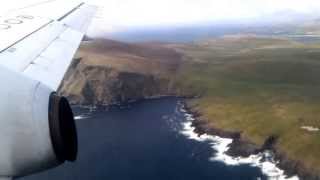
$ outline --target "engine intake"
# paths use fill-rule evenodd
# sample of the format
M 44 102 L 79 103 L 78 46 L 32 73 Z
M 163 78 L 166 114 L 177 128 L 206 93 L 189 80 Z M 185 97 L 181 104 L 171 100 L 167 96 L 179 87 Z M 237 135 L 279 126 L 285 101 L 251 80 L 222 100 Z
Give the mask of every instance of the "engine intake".
M 77 156 L 77 133 L 73 113 L 68 101 L 65 97 L 59 96 L 55 92 L 50 95 L 49 104 L 49 123 L 50 135 L 52 142 L 53 148 L 58 160 L 61 162 L 68 161 L 75 161 Z

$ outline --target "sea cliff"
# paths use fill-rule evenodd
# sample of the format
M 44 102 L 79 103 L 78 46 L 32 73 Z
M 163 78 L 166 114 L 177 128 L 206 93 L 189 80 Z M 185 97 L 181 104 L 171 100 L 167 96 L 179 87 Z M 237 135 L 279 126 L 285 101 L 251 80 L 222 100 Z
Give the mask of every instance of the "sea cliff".
M 67 97 L 72 104 L 97 105 L 105 105 L 126 103 L 136 100 L 167 95 L 199 97 L 186 100 L 190 111 L 197 119 L 192 123 L 199 135 L 205 133 L 234 139 L 227 154 L 235 156 L 248 156 L 266 150 L 271 150 L 279 161 L 279 167 L 285 170 L 288 175 L 298 175 L 303 180 L 314 180 L 319 179 L 320 160 L 317 155 L 318 149 L 318 134 L 301 130 L 300 126 L 307 125 L 314 126 L 319 125 L 314 119 L 317 115 L 319 86 L 315 85 L 320 83 L 317 75 L 320 75 L 317 60 L 320 55 L 318 51 L 318 46 L 305 45 L 282 39 L 247 37 L 228 37 L 219 39 L 189 44 L 141 43 L 132 44 L 103 39 L 91 40 L 82 44 L 60 88 L 59 93 Z
M 157 45 L 151 44 L 129 44 L 103 39 L 84 42 L 81 46 L 67 73 L 61 86 L 59 92 L 68 98 L 72 104 L 93 105 L 107 105 L 111 104 L 124 103 L 141 99 L 159 96 L 175 94 L 175 88 L 173 84 L 173 78 L 182 56 L 174 50 Z

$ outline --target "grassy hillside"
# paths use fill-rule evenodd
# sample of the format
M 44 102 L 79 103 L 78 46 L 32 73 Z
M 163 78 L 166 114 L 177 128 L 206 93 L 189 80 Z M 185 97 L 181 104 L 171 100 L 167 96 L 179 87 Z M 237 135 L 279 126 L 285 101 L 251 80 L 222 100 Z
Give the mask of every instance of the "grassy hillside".
M 291 159 L 301 162 L 309 169 L 320 172 L 320 132 L 310 132 L 300 127 L 305 126 L 320 127 L 320 46 L 314 45 L 305 45 L 283 39 L 248 37 L 239 37 L 233 36 L 205 42 L 195 43 L 191 45 L 176 44 L 171 46 L 187 56 L 177 76 L 177 80 L 181 93 L 202 94 L 201 98 L 190 102 L 194 107 L 202 113 L 203 119 L 207 119 L 210 125 L 227 130 L 242 132 L 242 136 L 258 144 L 262 144 L 269 136 L 274 135 L 279 137 L 277 147 Z

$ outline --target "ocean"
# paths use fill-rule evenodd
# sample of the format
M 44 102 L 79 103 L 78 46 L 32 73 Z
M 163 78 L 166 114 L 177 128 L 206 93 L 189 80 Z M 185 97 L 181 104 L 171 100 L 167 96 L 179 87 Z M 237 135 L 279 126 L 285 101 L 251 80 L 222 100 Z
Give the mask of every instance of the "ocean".
M 205 135 L 199 136 L 193 132 L 193 128 L 191 124 L 193 117 L 184 110 L 183 99 L 177 98 L 160 98 L 162 99 L 147 100 L 131 103 L 125 106 L 102 107 L 98 108 L 78 107 L 73 107 L 76 116 L 79 144 L 79 153 L 78 160 L 74 163 L 67 163 L 54 169 L 19 179 L 32 180 L 90 180 L 186 180 L 248 180 L 287 179 L 284 175 L 282 170 L 278 169 L 274 160 L 268 156 L 268 152 L 246 158 L 233 158 L 224 154 L 232 140 L 213 136 Z M 296 176 L 288 179 L 298 179 Z M 266 158 L 266 162 L 261 160 Z

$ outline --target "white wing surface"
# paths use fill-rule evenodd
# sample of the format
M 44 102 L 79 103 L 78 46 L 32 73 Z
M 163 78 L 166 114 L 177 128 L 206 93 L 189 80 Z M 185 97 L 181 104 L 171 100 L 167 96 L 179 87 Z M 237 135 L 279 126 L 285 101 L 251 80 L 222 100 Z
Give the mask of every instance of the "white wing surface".
M 78 1 L 62 0 L 52 0 L 13 10 L 0 17 L 0 65 L 14 71 L 19 72 L 31 78 L 39 81 L 55 90 L 58 88 L 69 65 L 73 57 L 96 10 L 96 7 Z

